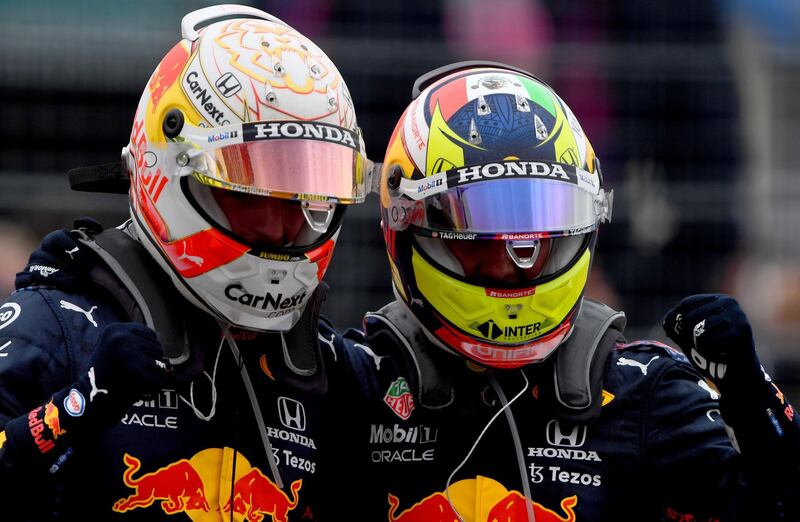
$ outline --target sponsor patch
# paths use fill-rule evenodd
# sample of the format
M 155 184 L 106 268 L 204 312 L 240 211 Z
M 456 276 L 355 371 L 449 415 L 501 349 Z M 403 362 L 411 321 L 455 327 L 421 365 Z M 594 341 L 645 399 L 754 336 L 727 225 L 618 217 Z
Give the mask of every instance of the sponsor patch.
M 204 74 L 201 68 L 198 60 L 194 60 L 188 67 L 182 86 L 184 91 L 194 106 L 204 117 L 208 122 L 220 126 L 230 124 L 228 108 L 217 94 Z
M 306 294 L 304 290 L 299 293 L 292 296 L 287 296 L 281 293 L 274 295 L 268 291 L 263 295 L 256 295 L 248 293 L 241 283 L 235 283 L 226 287 L 225 291 L 225 295 L 229 300 L 238 302 L 243 305 L 253 308 L 268 311 L 267 317 L 279 317 L 289 313 L 299 306 L 303 304 Z
M 93 312 L 99 307 L 93 305 L 89 310 L 85 310 L 78 306 L 73 303 L 64 300 L 60 300 L 60 304 L 61 308 L 83 314 L 90 323 L 96 328 L 99 326 L 93 316 Z
M 85 410 L 85 398 L 77 389 L 72 388 L 67 396 L 64 400 L 63 404 L 67 414 L 73 417 L 77 417 L 82 416 Z
M 42 413 L 43 407 L 39 405 L 39 407 L 31 411 L 28 416 L 28 424 L 31 436 L 33 439 L 40 453 L 45 454 L 55 447 L 54 441 L 44 436 L 45 426 L 44 420 L 38 416 Z
M 0 330 L 6 327 L 15 321 L 19 316 L 21 312 L 21 308 L 18 303 L 9 302 L 0 306 Z
M 516 298 L 527 297 L 535 294 L 536 289 L 534 286 L 533 288 L 523 289 L 511 289 L 513 290 L 499 289 L 485 288 L 485 294 L 490 297 L 507 298 Z
M 242 86 L 238 79 L 230 72 L 228 72 L 215 81 L 215 85 L 224 98 L 229 98 L 241 90 Z
M 401 419 L 406 420 L 409 418 L 415 407 L 412 394 L 407 380 L 403 377 L 400 377 L 392 383 L 386 393 L 383 400 Z
M 40 265 L 36 264 L 37 265 L 32 265 L 28 266 L 28 272 L 38 272 L 41 276 L 46 278 L 55 273 L 59 271 L 59 269 L 44 265 Z
M 438 427 L 421 425 L 409 426 L 404 427 L 397 424 L 389 426 L 371 424 L 370 441 L 371 444 L 391 444 L 395 443 L 414 444 L 426 444 L 436 442 L 438 435 Z
M 587 429 L 585 425 L 562 426 L 558 419 L 553 419 L 548 422 L 546 429 L 546 436 L 548 444 L 559 447 L 571 447 L 575 448 L 580 447 L 585 443 L 587 434 Z
M 604 389 L 602 391 L 602 400 L 601 407 L 605 406 L 614 400 L 615 396 L 615 395 L 611 393 Z
M 508 177 L 535 177 L 554 178 L 572 183 L 577 184 L 577 175 L 574 169 L 565 170 L 568 166 L 557 163 L 530 161 L 510 161 L 501 163 L 490 163 L 455 169 L 459 176 L 457 184 L 464 184 L 483 180 L 487 178 Z
M 356 133 L 348 129 L 334 125 L 320 122 L 289 121 L 265 123 L 246 123 L 242 125 L 243 131 L 243 138 L 244 142 L 278 139 L 282 140 L 289 139 L 297 139 L 321 141 L 333 143 L 346 146 L 356 151 L 360 151 L 359 141 Z

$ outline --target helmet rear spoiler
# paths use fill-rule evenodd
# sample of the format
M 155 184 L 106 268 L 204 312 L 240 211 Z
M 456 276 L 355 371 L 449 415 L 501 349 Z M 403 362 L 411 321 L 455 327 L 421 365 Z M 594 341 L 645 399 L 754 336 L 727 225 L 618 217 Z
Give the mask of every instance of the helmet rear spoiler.
M 127 172 L 123 167 L 121 161 L 93 166 L 80 167 L 69 170 L 68 173 L 70 188 L 75 191 L 109 193 L 114 194 L 128 194 L 130 186 L 130 179 Z

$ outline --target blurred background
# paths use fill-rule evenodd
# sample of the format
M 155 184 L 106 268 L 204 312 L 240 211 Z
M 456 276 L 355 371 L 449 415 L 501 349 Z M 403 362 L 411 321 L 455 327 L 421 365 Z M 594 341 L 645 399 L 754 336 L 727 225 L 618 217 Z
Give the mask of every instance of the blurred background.
M 659 323 L 666 310 L 687 294 L 722 291 L 738 297 L 753 322 L 766 367 L 788 387 L 800 385 L 800 182 L 794 156 L 800 131 L 800 41 L 800 3 L 795 0 L 695 0 L 689 3 L 648 0 L 406 0 L 397 3 L 362 0 L 264 0 L 244 3 L 272 12 L 317 42 L 335 62 L 349 84 L 370 157 L 379 162 L 394 125 L 410 99 L 412 80 L 426 71 L 459 59 L 489 59 L 524 67 L 552 85 L 577 115 L 603 164 L 606 183 L 616 190 L 613 222 L 602 229 L 588 294 L 628 312 L 628 338 L 664 339 Z M 179 38 L 182 15 L 214 2 L 175 0 L 0 1 L 0 180 L 0 293 L 12 290 L 14 277 L 41 236 L 55 228 L 69 227 L 76 216 L 92 215 L 109 227 L 127 218 L 126 197 L 70 192 L 65 172 L 72 167 L 115 161 L 128 139 L 135 107 L 147 80 L 163 55 Z M 357 326 L 364 311 L 376 309 L 391 299 L 390 277 L 379 229 L 377 200 L 372 195 L 366 204 L 350 209 L 327 279 L 333 290 L 325 311 L 339 327 Z

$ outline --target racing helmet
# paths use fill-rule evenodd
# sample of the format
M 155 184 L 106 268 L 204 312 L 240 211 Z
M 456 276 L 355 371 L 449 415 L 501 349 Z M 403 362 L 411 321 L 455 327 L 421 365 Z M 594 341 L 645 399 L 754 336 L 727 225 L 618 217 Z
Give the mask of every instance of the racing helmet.
M 569 336 L 578 312 L 589 273 L 599 223 L 611 219 L 612 194 L 603 188 L 599 162 L 582 128 L 566 104 L 549 86 L 524 70 L 493 62 L 461 62 L 432 71 L 415 81 L 412 100 L 393 131 L 381 169 L 380 192 L 383 231 L 396 295 L 410 310 L 432 342 L 487 367 L 512 368 L 544 360 Z
M 282 21 L 262 11 L 245 6 L 227 5 L 204 8 L 188 14 L 182 19 L 182 39 L 163 58 L 149 80 L 137 108 L 129 143 L 122 151 L 123 164 L 130 174 L 130 206 L 132 221 L 141 242 L 172 279 L 178 290 L 192 303 L 234 326 L 261 331 L 287 331 L 296 324 L 329 265 L 346 205 L 364 201 L 369 163 L 348 88 L 333 62 L 313 42 Z

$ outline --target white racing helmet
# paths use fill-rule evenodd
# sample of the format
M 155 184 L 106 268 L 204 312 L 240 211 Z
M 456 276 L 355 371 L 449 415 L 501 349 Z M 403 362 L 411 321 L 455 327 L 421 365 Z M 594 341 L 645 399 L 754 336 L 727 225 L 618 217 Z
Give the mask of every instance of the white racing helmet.
M 123 149 L 123 162 L 131 174 L 130 205 L 134 226 L 143 245 L 171 277 L 178 290 L 194 304 L 235 326 L 262 331 L 288 331 L 297 323 L 330 262 L 345 206 L 364 201 L 370 166 L 348 89 L 334 64 L 314 43 L 280 20 L 255 8 L 226 5 L 201 9 L 183 17 L 182 39 L 166 54 L 151 77 L 138 105 L 129 145 Z

